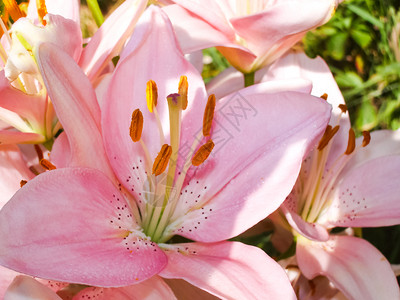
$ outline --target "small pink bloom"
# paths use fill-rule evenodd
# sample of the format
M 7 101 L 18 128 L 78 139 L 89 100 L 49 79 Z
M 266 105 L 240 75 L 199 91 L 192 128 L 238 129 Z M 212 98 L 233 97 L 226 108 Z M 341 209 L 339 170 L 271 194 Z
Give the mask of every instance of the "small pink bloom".
M 256 1 L 173 0 L 174 5 L 169 5 L 164 8 L 172 21 L 183 49 L 189 52 L 194 50 L 217 46 L 219 50 L 235 68 L 245 73 L 250 73 L 270 64 L 282 55 L 304 36 L 307 31 L 323 24 L 328 21 L 334 12 L 337 5 L 337 0 L 318 0 L 296 1 L 286 0 L 268 1 L 264 0 Z

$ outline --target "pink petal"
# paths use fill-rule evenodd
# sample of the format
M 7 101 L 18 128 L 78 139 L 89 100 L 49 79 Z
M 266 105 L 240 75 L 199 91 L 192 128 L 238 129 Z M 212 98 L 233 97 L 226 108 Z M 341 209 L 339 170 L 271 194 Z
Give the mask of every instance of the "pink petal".
M 209 158 L 199 167 L 192 167 L 186 176 L 187 180 L 182 192 L 174 217 L 178 225 L 174 233 L 197 241 L 214 242 L 233 237 L 259 222 L 279 207 L 291 190 L 296 180 L 304 156 L 309 147 L 314 145 L 324 131 L 330 116 L 330 106 L 320 99 L 303 93 L 288 92 L 273 94 L 257 94 L 263 87 L 256 85 L 220 100 L 217 104 L 211 138 L 215 141 L 215 146 Z
M 222 31 L 215 27 L 215 22 L 210 23 L 202 19 L 202 18 L 179 5 L 169 5 L 164 7 L 163 6 L 163 11 L 167 14 L 173 25 L 180 45 L 184 53 L 188 53 L 207 48 L 217 46 L 227 46 L 239 49 L 246 52 L 252 61 L 255 57 L 253 54 L 245 48 L 235 43 L 233 32 L 231 28 L 223 29 Z M 210 2 L 211 6 L 216 6 L 215 1 Z M 206 10 L 208 11 L 213 10 L 209 5 Z M 227 26 L 222 22 L 221 22 L 222 26 Z M 214 14 L 211 11 L 209 15 Z
M 176 299 L 175 295 L 170 288 L 164 281 L 164 280 L 157 276 L 153 276 L 153 277 L 144 281 L 140 283 L 124 287 L 116 288 L 111 288 L 89 287 L 76 294 L 73 299 L 94 299 L 103 300 L 143 300 L 141 299 L 151 300 L 166 299 L 164 300 L 172 299 Z
M 0 145 L 0 188 L 1 192 L 0 197 L 0 208 L 13 196 L 16 191 L 20 189 L 20 180 L 29 180 L 34 177 L 33 173 L 30 171 L 25 162 L 18 147 L 15 145 Z
M 33 278 L 32 277 L 20 275 L 15 278 L 5 293 L 4 300 L 12 300 L 16 299 L 33 300 L 39 299 L 44 300 L 61 300 L 61 298 L 53 291 L 47 287 L 43 285 Z
M 0 130 L 0 143 L 3 144 L 9 144 L 30 143 L 41 143 L 45 141 L 45 137 L 42 135 L 37 133 L 27 132 L 22 132 L 7 130 Z
M 82 71 L 71 58 L 59 48 L 51 44 L 42 43 L 38 48 L 36 55 L 41 72 L 49 94 L 61 123 L 67 135 L 71 149 L 71 159 L 70 166 L 82 166 L 93 167 L 103 171 L 107 174 L 111 174 L 108 163 L 102 143 L 102 139 L 100 131 L 100 111 L 94 91 L 89 81 Z
M 318 275 L 323 275 L 328 277 L 335 285 L 340 290 L 350 299 L 399 299 L 400 295 L 396 278 L 386 258 L 375 248 L 365 240 L 358 238 L 346 236 L 332 236 L 330 240 L 324 243 L 307 241 L 303 239 L 299 239 L 296 252 L 299 266 L 304 275 L 310 279 Z
M 65 168 L 43 173 L 27 183 L 0 211 L 0 264 L 27 274 L 53 280 L 108 287 L 115 287 L 129 285 L 145 280 L 158 273 L 167 263 L 166 257 L 157 245 L 146 239 L 138 229 L 130 208 L 130 204 L 105 175 L 93 169 L 73 168 Z
M 62 0 L 54 0 L 50 1 L 46 1 L 46 6 L 48 13 L 55 15 L 60 15 L 66 18 L 75 21 L 79 26 L 80 22 L 80 17 L 79 10 L 80 4 L 78 0 L 72 0 L 68 1 Z M 38 17 L 36 1 L 29 1 L 28 12 L 28 18 L 34 20 L 38 20 Z
M 398 177 L 400 166 L 400 155 L 392 155 L 390 156 L 385 156 L 371 160 L 351 170 L 341 180 L 336 187 L 332 195 L 332 202 L 324 219 L 320 221 L 327 226 L 354 227 L 367 227 L 396 225 L 400 223 L 400 203 L 399 199 L 400 191 L 400 187 Z
M 257 56 L 262 56 L 272 48 L 278 47 L 275 45 L 284 43 L 285 39 L 289 39 L 293 36 L 300 33 L 304 34 L 307 31 L 323 24 L 330 18 L 335 7 L 335 1 L 329 0 L 318 0 L 298 1 L 282 0 L 269 5 L 265 10 L 246 16 L 229 19 L 236 33 L 244 39 L 248 48 L 252 50 Z M 299 41 L 303 35 L 299 35 L 297 39 L 291 41 L 291 43 L 286 45 L 286 50 Z
M 329 234 L 325 228 L 317 223 L 310 223 L 303 220 L 296 212 L 292 211 L 286 206 L 284 202 L 282 210 L 285 212 L 285 217 L 292 228 L 302 235 L 308 239 L 316 241 L 327 241 L 329 238 Z
M 192 65 L 186 61 L 176 42 L 171 25 L 162 10 L 156 7 L 149 7 L 142 17 L 132 37 L 121 56 L 120 61 L 113 75 L 105 105 L 102 123 L 106 150 L 114 170 L 125 187 L 132 192 L 136 199 L 142 199 L 137 190 L 142 188 L 147 176 L 145 172 L 148 163 L 152 165 L 154 161 L 146 161 L 141 143 L 133 143 L 129 134 L 132 112 L 139 107 L 144 116 L 144 129 L 141 138 L 149 150 L 150 160 L 154 160 L 161 148 L 160 136 L 155 117 L 147 108 L 146 97 L 146 82 L 151 79 L 155 81 L 158 87 L 158 101 L 157 108 L 166 138 L 165 143 L 169 143 L 168 139 L 169 131 L 169 118 L 166 98 L 169 94 L 177 92 L 180 75 L 187 75 L 189 85 L 187 110 L 183 111 L 182 136 L 189 136 L 192 140 L 194 134 L 202 123 L 203 111 L 206 100 L 204 84 L 200 75 Z
M 51 150 L 50 157 L 52 163 L 58 168 L 68 167 L 71 160 L 71 149 L 69 143 L 67 134 L 64 131 L 56 138 Z
M 164 280 L 169 286 L 173 291 L 175 295 L 178 299 L 204 300 L 215 300 L 220 299 L 195 286 L 182 279 L 164 279 Z
M 3 299 L 6 291 L 8 287 L 16 276 L 20 274 L 19 273 L 9 269 L 2 267 L 0 267 L 0 298 Z
M 22 92 L 11 86 L 9 81 L 4 74 L 4 69 L 0 73 L 0 106 L 5 109 L 9 110 L 28 120 L 30 125 L 34 128 L 41 129 L 44 125 L 44 119 L 45 111 L 47 104 L 46 97 L 42 95 L 29 95 Z
M 370 144 L 363 148 L 358 150 L 353 156 L 343 171 L 343 175 L 350 171 L 356 167 L 376 158 L 393 155 L 400 155 L 400 130 L 393 131 L 389 130 L 378 130 L 370 133 L 371 137 L 371 141 Z M 357 140 L 357 146 L 362 144 L 363 137 L 359 137 Z
M 226 69 L 214 78 L 208 83 L 206 87 L 209 94 L 215 94 L 216 98 L 219 99 L 237 91 L 244 88 L 244 79 L 243 74 L 232 67 Z M 303 78 L 278 77 L 276 81 L 274 78 L 267 79 L 262 81 L 269 81 L 264 83 L 265 86 L 270 85 L 270 89 L 267 89 L 269 93 L 284 91 L 295 91 L 307 93 L 310 93 L 312 87 L 310 81 L 302 79 Z M 264 68 L 255 72 L 255 83 L 260 83 L 263 77 L 268 70 Z
M 117 56 L 125 43 L 127 38 L 131 35 L 140 16 L 146 7 L 147 1 L 143 0 L 128 0 L 123 3 L 111 14 L 97 31 L 85 48 L 83 50 L 79 63 L 81 67 L 91 81 L 97 77 L 106 64 L 110 63 L 113 56 Z
M 222 243 L 211 244 L 191 243 L 174 245 L 167 248 L 166 253 L 168 257 L 168 266 L 159 274 L 163 277 L 168 278 L 183 279 L 196 286 L 218 297 L 232 299 L 260 299 L 260 297 L 271 299 L 296 299 L 289 281 L 283 269 L 272 259 L 260 249 L 256 247 L 250 246 L 237 242 L 220 242 Z

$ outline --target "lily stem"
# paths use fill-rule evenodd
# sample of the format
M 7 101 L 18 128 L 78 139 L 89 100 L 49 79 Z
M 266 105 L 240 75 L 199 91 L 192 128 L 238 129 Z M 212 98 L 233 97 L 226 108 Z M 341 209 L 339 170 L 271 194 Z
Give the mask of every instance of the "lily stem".
M 87 0 L 87 4 L 96 23 L 99 28 L 104 22 L 104 17 L 101 11 L 97 0 Z
M 244 81 L 245 87 L 249 87 L 248 86 L 254 85 L 255 72 L 250 72 L 252 73 L 243 73 L 244 77 Z

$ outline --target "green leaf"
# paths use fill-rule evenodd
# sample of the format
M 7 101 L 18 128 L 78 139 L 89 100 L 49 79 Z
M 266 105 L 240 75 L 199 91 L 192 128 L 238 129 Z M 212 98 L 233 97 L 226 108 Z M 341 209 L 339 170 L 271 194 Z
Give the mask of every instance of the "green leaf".
M 353 88 L 360 87 L 363 85 L 363 81 L 362 79 L 357 73 L 353 72 L 342 72 L 344 73 L 339 73 L 335 78 L 338 84 L 341 88 Z
M 351 35 L 354 40 L 361 48 L 365 48 L 371 43 L 372 39 L 371 35 L 368 33 L 358 30 L 352 30 L 351 33 Z
M 345 48 L 348 37 L 348 33 L 343 32 L 335 35 L 329 39 L 327 45 L 327 49 L 329 52 L 330 56 L 336 60 L 341 60 L 344 58 L 345 54 Z
M 378 19 L 376 18 L 367 11 L 362 8 L 352 4 L 347 4 L 347 8 L 354 13 L 360 17 L 368 22 L 369 22 L 380 29 L 382 29 L 384 28 L 384 24 Z
M 377 113 L 375 108 L 372 104 L 368 99 L 364 99 L 367 101 L 363 101 L 357 112 L 357 115 L 355 123 L 356 127 L 359 131 L 370 130 L 374 128 L 377 124 Z

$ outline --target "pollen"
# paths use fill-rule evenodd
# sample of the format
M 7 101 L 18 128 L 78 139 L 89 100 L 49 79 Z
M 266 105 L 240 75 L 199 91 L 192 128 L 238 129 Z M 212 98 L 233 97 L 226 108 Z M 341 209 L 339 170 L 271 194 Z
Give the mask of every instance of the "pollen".
M 188 84 L 187 77 L 185 76 L 181 76 L 180 79 L 179 83 L 178 92 L 180 94 L 182 101 L 182 110 L 184 110 L 187 108 L 188 102 Z
M 321 151 L 322 150 L 327 146 L 330 141 L 338 131 L 340 127 L 338 125 L 333 128 L 332 127 L 331 125 L 328 125 L 324 133 L 324 134 L 319 143 L 317 149 Z
M 168 144 L 164 144 L 161 149 L 156 158 L 153 164 L 152 173 L 153 174 L 158 175 L 162 174 L 165 170 L 167 166 L 172 153 L 172 148 Z
M 200 147 L 196 153 L 194 155 L 192 159 L 192 165 L 194 166 L 198 166 L 202 164 L 209 156 L 213 149 L 215 145 L 213 141 L 210 138 L 210 140 Z
M 347 111 L 348 110 L 346 105 L 345 104 L 341 104 L 337 106 L 341 109 L 342 113 L 346 113 Z
M 46 20 L 44 20 L 44 16 L 46 16 L 48 12 L 47 13 L 47 8 L 45 2 L 45 0 L 36 0 L 37 6 L 37 10 L 39 18 L 39 19 L 44 26 L 47 24 Z
M 53 164 L 48 160 L 43 158 L 43 159 L 40 160 L 40 164 L 44 169 L 48 170 L 52 170 L 56 169 L 56 166 Z
M 146 96 L 147 104 L 148 108 L 151 113 L 153 112 L 153 108 L 157 106 L 158 94 L 158 90 L 155 81 L 151 80 L 149 80 L 146 85 Z
M 325 100 L 329 99 L 328 98 L 328 94 L 326 93 L 325 93 L 319 97 Z
M 132 116 L 130 128 L 130 136 L 133 142 L 136 142 L 140 140 L 143 128 L 143 116 L 140 110 L 138 109 L 136 109 L 132 114 Z
M 216 104 L 216 99 L 214 94 L 213 94 L 209 96 L 206 107 L 204 112 L 203 121 L 203 135 L 205 136 L 209 136 L 210 134 L 212 123 L 214 115 L 215 108 Z
M 362 134 L 363 134 L 363 138 L 362 147 L 363 147 L 367 146 L 370 142 L 371 138 L 370 133 L 367 131 L 363 131 Z
M 28 182 L 25 180 L 21 180 L 20 183 L 20 187 L 22 187 Z
M 26 16 L 25 14 L 20 8 L 15 0 L 3 0 L 4 5 L 6 10 L 13 20 L 14 22 L 18 20 L 18 19 Z
M 353 129 L 351 127 L 349 130 L 349 134 L 348 145 L 346 151 L 345 150 L 344 154 L 348 155 L 352 153 L 354 151 L 355 147 L 355 134 Z

